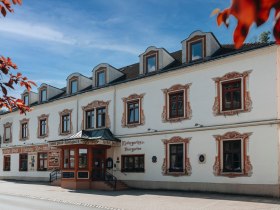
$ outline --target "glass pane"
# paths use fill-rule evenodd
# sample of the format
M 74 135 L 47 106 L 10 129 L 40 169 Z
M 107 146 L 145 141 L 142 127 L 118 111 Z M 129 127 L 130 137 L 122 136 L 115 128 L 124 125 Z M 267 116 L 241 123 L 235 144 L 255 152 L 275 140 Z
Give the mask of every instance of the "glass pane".
M 151 72 L 156 70 L 156 56 L 150 56 L 152 57 L 148 57 L 147 60 L 147 72 Z
M 138 103 L 137 106 L 135 108 L 134 114 L 135 118 L 135 122 L 139 122 L 139 112 Z
M 241 92 L 240 91 L 237 91 L 233 92 L 233 108 L 241 108 Z
M 104 72 L 99 72 L 97 75 L 98 79 L 97 77 L 97 86 L 101 86 L 105 84 L 105 72 L 103 71 Z
M 69 166 L 69 150 L 68 149 L 64 149 L 64 168 L 68 168 Z
M 42 90 L 41 93 L 41 102 L 43 102 L 47 100 L 47 91 L 46 90 Z
M 75 81 L 71 81 L 71 93 L 76 93 L 78 90 L 78 85 L 77 87 L 78 83 L 77 80 L 73 80 Z
M 11 129 L 12 128 L 8 127 L 6 128 L 5 129 L 5 134 L 6 140 L 5 138 L 6 141 L 10 140 Z
M 196 43 L 191 44 L 191 60 L 195 60 L 203 58 L 202 57 L 202 43 L 201 41 Z
M 24 104 L 27 105 L 29 104 L 29 96 L 27 95 L 25 96 L 24 97 Z
M 79 149 L 79 168 L 86 168 L 87 166 L 87 161 L 88 163 L 87 158 L 87 149 Z

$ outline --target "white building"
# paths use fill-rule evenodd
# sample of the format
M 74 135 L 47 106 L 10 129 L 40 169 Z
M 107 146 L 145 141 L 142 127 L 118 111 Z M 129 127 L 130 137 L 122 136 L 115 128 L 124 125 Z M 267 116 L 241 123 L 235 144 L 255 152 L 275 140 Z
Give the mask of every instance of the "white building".
M 135 188 L 190 190 L 280 196 L 279 140 L 280 100 L 280 69 L 279 58 L 280 48 L 274 44 L 246 44 L 240 49 L 236 51 L 232 45 L 221 45 L 212 33 L 196 31 L 183 41 L 181 50 L 171 53 L 163 48 L 149 47 L 139 58 L 139 63 L 117 69 L 108 64 L 100 64 L 93 69 L 91 79 L 77 72 L 68 76 L 65 88 L 59 89 L 43 83 L 38 89 L 38 93 L 25 92 L 21 95 L 34 110 L 26 115 L 20 115 L 17 111 L 0 115 L 0 134 L 2 138 L 0 161 L 0 175 L 2 179 L 35 180 L 49 180 L 49 175 L 54 169 L 61 170 L 61 186 L 67 188 L 101 188 L 104 179 L 112 181 L 113 176 L 130 186 Z

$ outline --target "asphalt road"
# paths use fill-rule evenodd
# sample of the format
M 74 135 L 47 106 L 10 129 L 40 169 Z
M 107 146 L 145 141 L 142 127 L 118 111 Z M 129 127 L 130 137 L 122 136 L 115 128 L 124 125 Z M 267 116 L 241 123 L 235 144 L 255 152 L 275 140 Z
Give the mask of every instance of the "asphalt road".
M 22 197 L 6 195 L 1 195 L 0 193 L 0 210 L 101 210 L 98 208 L 89 207 L 74 205 L 61 203 L 43 200 L 40 200 Z

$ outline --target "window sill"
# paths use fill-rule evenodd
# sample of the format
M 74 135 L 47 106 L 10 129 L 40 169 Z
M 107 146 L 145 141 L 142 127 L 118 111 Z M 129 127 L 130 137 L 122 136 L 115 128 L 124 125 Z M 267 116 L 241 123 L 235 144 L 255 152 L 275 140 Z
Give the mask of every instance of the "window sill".
M 49 135 L 44 135 L 42 136 L 38 136 L 39 139 L 47 138 L 48 136 Z
M 177 122 L 181 122 L 181 121 L 189 119 L 188 117 L 178 117 L 176 118 L 170 118 L 166 119 L 166 122 L 172 122 L 170 123 Z
M 121 170 L 122 173 L 145 173 L 144 169 L 143 171 L 133 171 Z
M 70 130 L 69 132 L 62 132 L 58 135 L 64 136 L 69 135 L 71 134 Z

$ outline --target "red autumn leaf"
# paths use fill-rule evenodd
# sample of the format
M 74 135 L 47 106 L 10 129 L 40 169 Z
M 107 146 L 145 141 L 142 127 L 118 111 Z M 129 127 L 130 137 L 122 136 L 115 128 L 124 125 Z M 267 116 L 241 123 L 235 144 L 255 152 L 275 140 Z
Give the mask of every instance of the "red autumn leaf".
M 251 26 L 255 23 L 257 26 L 261 26 L 263 24 L 268 20 L 271 10 L 275 9 L 275 16 L 279 15 L 280 4 L 280 0 L 232 0 L 231 6 L 223 11 L 219 12 L 217 15 L 217 23 L 219 27 L 223 22 L 227 27 L 229 23 L 228 21 L 230 16 L 234 16 L 237 20 L 237 26 L 234 32 L 234 41 L 236 48 L 241 47 L 245 40 L 247 36 Z M 273 31 L 273 33 L 277 43 L 280 43 L 280 34 L 279 36 L 280 28 L 280 22 L 276 19 Z

